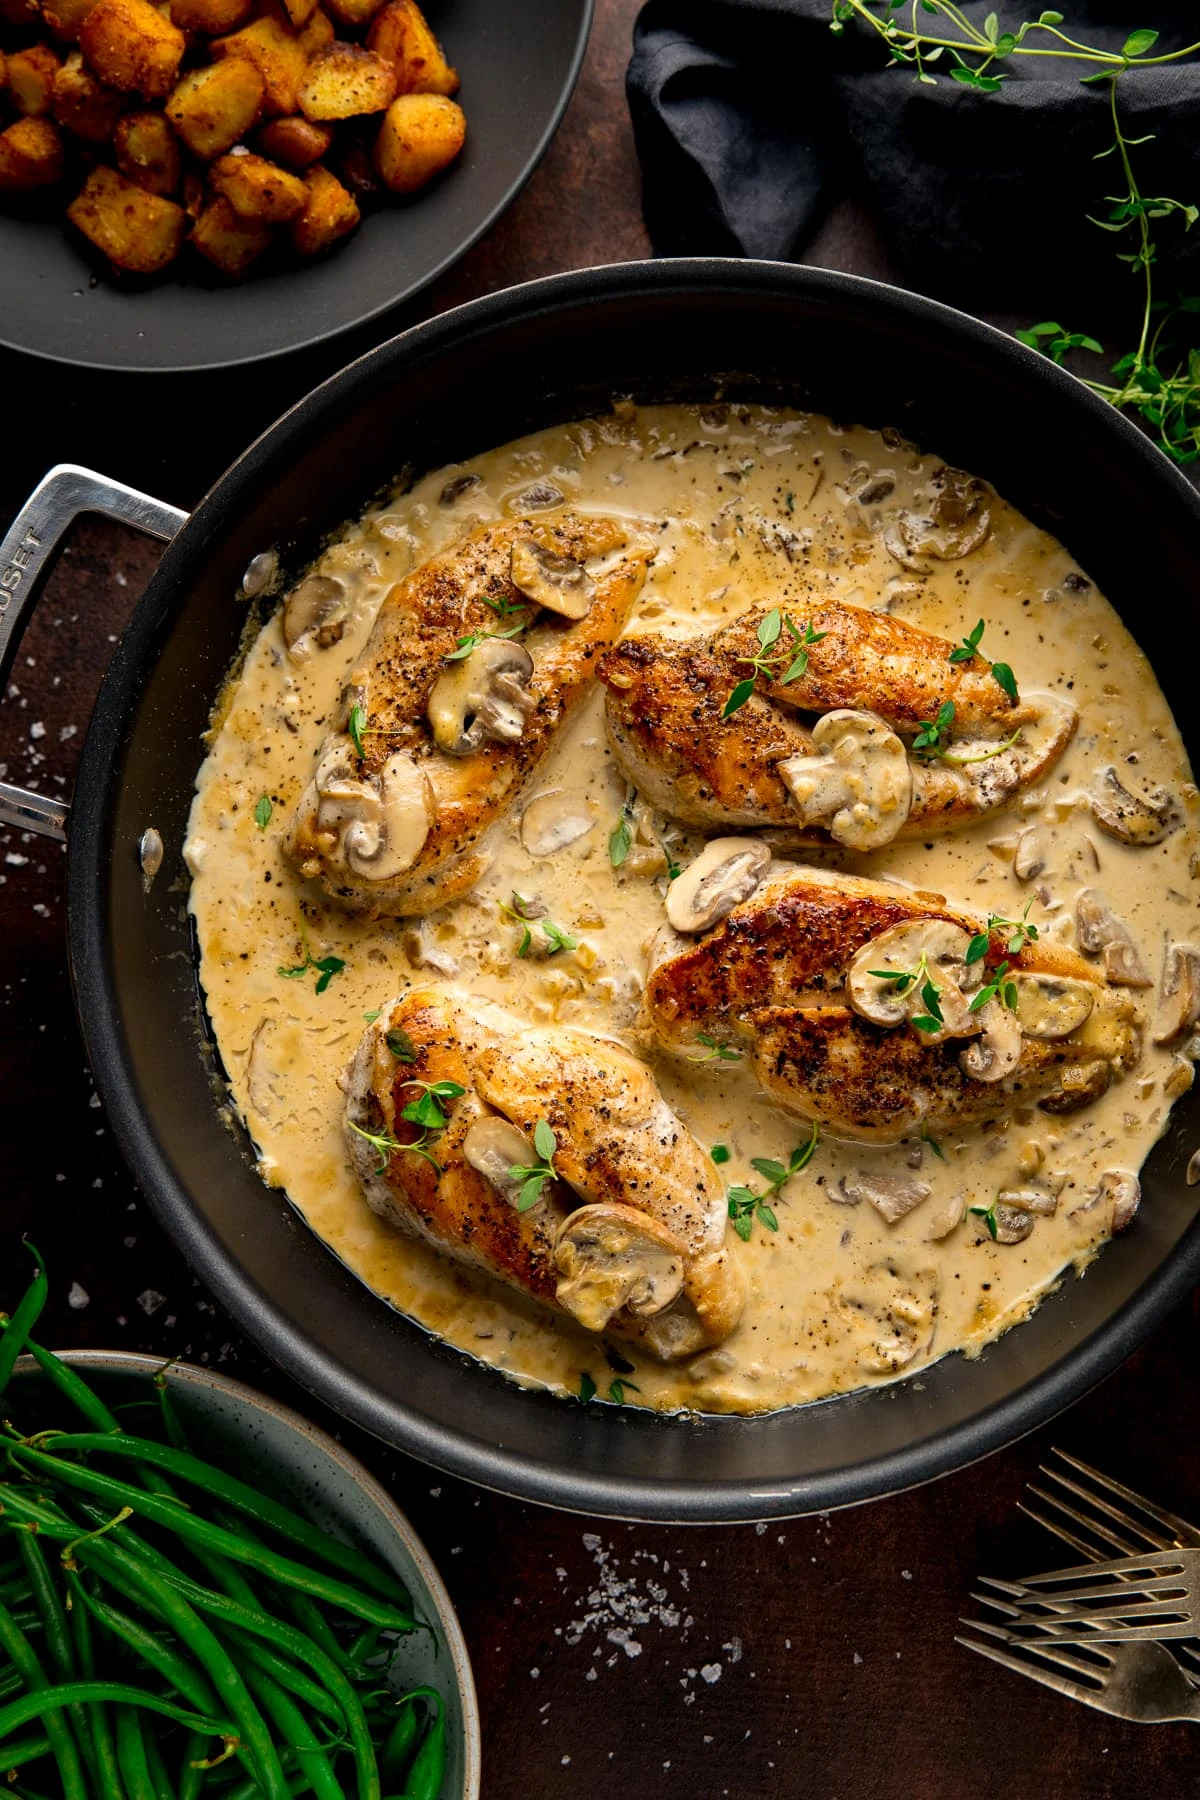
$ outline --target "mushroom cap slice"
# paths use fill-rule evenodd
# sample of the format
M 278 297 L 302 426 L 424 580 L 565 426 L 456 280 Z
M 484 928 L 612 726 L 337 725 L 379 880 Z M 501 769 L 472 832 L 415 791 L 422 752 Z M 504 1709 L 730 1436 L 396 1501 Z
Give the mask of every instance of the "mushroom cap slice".
M 516 1206 L 523 1184 L 522 1178 L 511 1175 L 513 1167 L 531 1167 L 537 1159 L 533 1143 L 513 1123 L 497 1114 L 491 1114 L 477 1120 L 470 1126 L 463 1140 L 462 1150 L 465 1160 L 485 1178 L 510 1205 Z
M 468 655 L 445 666 L 434 685 L 426 709 L 436 745 L 450 755 L 463 756 L 476 752 L 485 741 L 516 742 L 537 702 L 527 689 L 535 671 L 533 661 L 525 647 L 511 639 L 488 638 L 473 647 Z
M 510 571 L 513 585 L 530 600 L 573 621 L 582 620 L 589 612 L 597 592 L 596 584 L 582 563 L 557 553 L 530 538 L 515 543 L 512 549 Z
M 1018 972 L 1010 977 L 1017 990 L 1016 1016 L 1022 1035 L 1033 1039 L 1053 1041 L 1067 1037 L 1085 1023 L 1094 1010 L 1096 995 L 1086 982 L 1042 973 Z
M 679 1295 L 683 1285 L 686 1249 L 681 1239 L 661 1223 L 635 1208 L 614 1202 L 582 1206 L 565 1219 L 556 1240 L 554 1259 L 560 1275 L 556 1290 L 556 1300 L 588 1330 L 601 1331 L 623 1307 L 635 1318 L 647 1318 L 663 1312 Z
M 520 823 L 521 843 L 530 855 L 540 858 L 550 856 L 588 834 L 597 823 L 581 802 L 559 787 L 534 796 L 523 810 Z
M 812 731 L 813 754 L 796 755 L 775 765 L 800 813 L 804 826 L 823 826 L 837 842 L 857 851 L 873 850 L 891 842 L 907 820 L 912 801 L 913 779 L 905 744 L 883 719 L 869 712 L 840 707 L 822 715 Z
M 994 1209 L 995 1241 L 1003 1245 L 1011 1245 L 1024 1241 L 1032 1233 L 1036 1221 L 1033 1213 L 1022 1208 L 997 1202 Z
M 1122 784 L 1111 766 L 1104 770 L 1100 778 L 1099 791 L 1090 795 L 1090 807 L 1096 823 L 1106 834 L 1132 846 L 1147 847 L 1159 843 L 1169 834 L 1176 820 L 1175 802 L 1167 790 L 1159 788 L 1143 796 L 1134 796 Z
M 981 1027 L 962 1000 L 963 992 L 979 984 L 979 968 L 964 961 L 971 939 L 966 931 L 949 921 L 937 919 L 915 919 L 888 929 L 861 947 L 850 964 L 846 979 L 848 1002 L 855 1012 L 871 1022 L 891 1029 L 926 1011 L 918 982 L 901 983 L 884 978 L 873 971 L 895 969 L 897 976 L 914 973 L 924 959 L 937 988 L 947 1027 L 958 1025 L 963 1029 L 949 1029 L 941 1035 L 972 1035 Z M 949 1000 L 952 992 L 962 1007 Z
M 757 889 L 771 860 L 771 850 L 762 840 L 754 838 L 722 837 L 711 841 L 705 848 L 670 885 L 666 899 L 666 912 L 669 923 L 680 933 L 699 933 L 716 924 Z
M 345 861 L 354 874 L 365 880 L 382 881 L 404 873 L 414 864 L 428 836 L 434 811 L 428 779 L 407 754 L 398 751 L 387 761 L 376 778 L 377 803 L 374 811 L 362 811 L 346 825 L 341 839 Z
M 894 1223 L 927 1199 L 931 1191 L 928 1185 L 910 1176 L 877 1172 L 857 1172 L 842 1178 L 840 1186 L 846 1202 L 857 1203 L 864 1199 L 870 1202 L 888 1223 Z
M 311 573 L 289 594 L 283 608 L 282 628 L 286 645 L 293 660 L 304 661 L 313 638 L 321 648 L 328 648 L 342 637 L 350 606 L 350 595 L 345 583 L 335 577 Z
M 1021 1026 L 1016 1015 L 996 998 L 981 1006 L 975 1016 L 981 1028 L 981 1035 L 962 1052 L 959 1061 L 963 1071 L 976 1080 L 989 1083 L 1004 1079 L 1016 1070 L 1021 1060 L 1023 1038 Z
M 1162 1008 L 1155 1027 L 1154 1042 L 1160 1045 L 1170 1045 L 1182 1040 L 1200 1021 L 1200 951 L 1191 945 L 1175 943 L 1168 950 L 1164 967 Z

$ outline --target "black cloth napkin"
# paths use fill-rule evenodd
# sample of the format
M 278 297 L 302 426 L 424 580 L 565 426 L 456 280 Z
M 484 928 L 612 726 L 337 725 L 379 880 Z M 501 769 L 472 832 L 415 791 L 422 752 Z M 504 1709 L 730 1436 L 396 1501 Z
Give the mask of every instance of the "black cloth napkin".
M 1041 319 L 1068 310 L 1067 328 L 1087 330 L 1092 315 L 1137 302 L 1136 279 L 1116 253 L 1136 248 L 1087 221 L 1109 213 L 1105 196 L 1123 191 L 1116 157 L 1095 158 L 1112 141 L 1109 83 L 1082 85 L 1088 67 L 1051 58 L 1008 59 L 1001 91 L 981 95 L 947 76 L 943 57 L 935 86 L 922 85 L 907 67 L 888 66 L 885 45 L 860 22 L 831 33 L 831 0 L 649 0 L 636 22 L 627 91 L 643 173 L 645 218 L 657 253 L 743 255 L 787 260 L 801 256 L 831 203 L 847 190 L 864 195 L 908 286 L 990 310 L 1021 309 Z M 1124 75 L 1117 87 L 1119 114 L 1126 137 L 1155 137 L 1132 151 L 1141 191 L 1200 205 L 1200 58 L 1192 62 Z M 1134 27 L 1160 31 L 1155 54 L 1200 39 L 1197 0 L 1059 0 L 1071 35 L 1083 42 L 1118 50 Z M 1177 287 L 1200 287 L 1200 224 L 1189 231 L 1178 217 L 1156 222 L 1164 299 Z M 1041 11 L 969 0 L 962 9 L 977 24 L 994 9 L 1004 30 Z M 944 22 L 918 10 L 918 22 L 928 29 Z M 1042 33 L 1030 41 L 1053 48 Z

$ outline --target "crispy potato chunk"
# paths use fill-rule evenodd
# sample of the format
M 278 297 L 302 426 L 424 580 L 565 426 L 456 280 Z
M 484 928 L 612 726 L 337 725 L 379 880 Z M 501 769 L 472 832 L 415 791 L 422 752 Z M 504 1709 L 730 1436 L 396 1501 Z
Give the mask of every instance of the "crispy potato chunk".
M 181 159 L 178 144 L 164 115 L 149 111 L 134 111 L 119 119 L 114 132 L 113 141 L 118 167 L 128 180 L 148 192 L 163 196 L 173 194 L 179 186 L 181 177 Z
M 104 86 L 86 67 L 79 51 L 72 51 L 54 79 L 52 111 L 57 123 L 76 137 L 91 143 L 101 144 L 110 141 L 118 118 L 127 98 L 115 90 Z
M 45 0 L 42 9 L 42 16 L 54 35 L 61 40 L 73 42 L 77 41 L 82 23 L 95 4 L 97 0 Z
M 104 83 L 125 92 L 135 92 L 147 99 L 161 99 L 172 91 L 186 44 L 183 33 L 148 0 L 98 0 L 80 25 L 79 42 L 87 63 Z
M 334 42 L 336 34 L 332 23 L 323 11 L 317 8 L 298 35 L 298 41 L 304 51 L 306 59 L 310 60 L 319 50 Z
M 52 121 L 42 118 L 22 118 L 0 133 L 0 192 L 23 193 L 53 185 L 61 180 L 64 166 L 64 146 L 60 132 Z
M 48 45 L 36 44 L 27 49 L 10 53 L 7 59 L 9 93 L 18 111 L 26 117 L 43 117 L 52 111 L 55 79 L 60 69 L 59 59 Z
M 347 29 L 356 30 L 366 25 L 383 3 L 383 0 L 326 0 L 327 5 L 335 20 Z
M 373 19 L 367 39 L 367 46 L 393 65 L 397 76 L 397 94 L 416 93 L 454 94 L 460 85 L 457 73 L 450 64 L 414 0 L 390 0 Z
M 311 122 L 298 116 L 273 121 L 265 126 L 259 134 L 259 142 L 268 157 L 294 170 L 303 170 L 322 158 L 328 151 L 333 140 L 333 131 L 330 126 Z
M 291 223 L 290 236 L 293 247 L 303 256 L 315 256 L 327 250 L 342 237 L 354 229 L 360 218 L 360 210 L 352 194 L 323 165 L 317 164 L 309 170 L 304 178 L 307 196 L 304 208 Z
M 430 94 L 404 94 L 392 102 L 381 126 L 374 150 L 375 165 L 386 186 L 394 193 L 410 193 L 420 188 L 458 156 L 465 140 L 466 120 L 458 104 L 445 96 Z
M 232 58 L 222 63 L 202 68 L 184 76 L 166 103 L 165 114 L 189 150 L 196 156 L 209 159 L 230 149 L 256 122 L 263 100 L 264 82 L 255 64 L 242 58 Z
M 219 196 L 206 207 L 196 222 L 190 240 L 195 249 L 220 271 L 233 278 L 240 279 L 269 246 L 273 235 L 269 226 L 240 217 L 224 197 Z
M 291 25 L 298 33 L 316 11 L 318 0 L 282 0 L 283 9 Z
M 253 0 L 170 0 L 169 10 L 172 22 L 184 31 L 196 31 L 210 36 L 234 31 L 249 18 L 253 10 Z
M 223 156 L 213 164 L 210 171 L 211 186 L 217 194 L 223 195 L 241 218 L 266 224 L 286 223 L 305 206 L 307 192 L 303 180 L 264 158 L 253 154 Z
M 264 87 L 263 109 L 270 116 L 284 116 L 297 112 L 300 89 L 307 73 L 307 56 L 294 35 L 274 18 L 263 17 L 230 36 L 215 40 L 211 47 L 214 58 L 232 58 L 249 62 L 259 71 Z
M 182 239 L 186 216 L 182 208 L 169 200 L 147 192 L 104 165 L 93 168 L 80 192 L 67 209 L 67 218 L 118 268 L 140 274 L 154 274 L 167 266 L 177 255 Z
M 299 106 L 306 118 L 313 121 L 337 120 L 386 110 L 395 93 L 395 75 L 385 61 L 366 48 L 336 41 L 313 56 L 308 68 L 308 76 L 300 91 Z

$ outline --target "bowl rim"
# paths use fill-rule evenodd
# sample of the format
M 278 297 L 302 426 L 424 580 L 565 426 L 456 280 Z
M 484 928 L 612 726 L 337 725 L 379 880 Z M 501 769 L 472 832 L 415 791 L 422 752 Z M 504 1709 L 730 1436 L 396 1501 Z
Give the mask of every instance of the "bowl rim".
M 264 1412 L 302 1438 L 349 1481 L 398 1536 L 431 1597 L 461 1700 L 463 1724 L 464 1779 L 463 1800 L 480 1800 L 482 1760 L 481 1727 L 477 1693 L 467 1645 L 454 1605 L 431 1555 L 408 1518 L 373 1474 L 334 1438 L 297 1411 L 237 1379 L 186 1361 L 165 1359 L 144 1352 L 73 1349 L 54 1353 L 68 1367 L 153 1379 L 160 1375 L 187 1388 L 206 1388 L 252 1411 Z M 13 1375 L 41 1373 L 40 1365 L 31 1354 L 18 1357 Z
M 1064 1355 L 969 1416 L 887 1452 L 869 1451 L 854 1463 L 786 1479 L 645 1479 L 607 1469 L 582 1469 L 463 1432 L 385 1395 L 291 1322 L 197 1208 L 142 1102 L 122 1027 L 122 1006 L 106 938 L 112 818 L 128 716 L 173 592 L 187 586 L 191 558 L 234 527 L 247 490 L 271 478 L 283 454 L 319 422 L 366 406 L 378 378 L 429 362 L 513 325 L 548 320 L 581 307 L 689 297 L 786 300 L 860 311 L 869 324 L 896 321 L 942 327 L 965 351 L 1073 412 L 1161 494 L 1162 510 L 1200 542 L 1200 497 L 1177 467 L 1130 421 L 1067 372 L 992 324 L 907 289 L 839 271 L 751 259 L 704 257 L 631 261 L 568 271 L 487 294 L 416 325 L 358 357 L 297 401 L 232 462 L 164 553 L 106 674 L 84 746 L 68 845 L 68 940 L 76 1003 L 89 1058 L 116 1141 L 140 1188 L 194 1271 L 212 1287 L 239 1327 L 291 1376 L 353 1422 L 441 1471 L 519 1499 L 601 1518 L 715 1524 L 792 1517 L 854 1505 L 919 1486 L 1014 1443 L 1067 1408 L 1115 1370 L 1200 1278 L 1200 1215 L 1135 1291 Z M 702 1415 L 699 1430 L 753 1432 L 804 1408 L 751 1416 Z M 813 1406 L 845 1406 L 893 1388 L 891 1383 L 831 1396 Z M 646 1428 L 671 1431 L 678 1421 L 655 1415 Z

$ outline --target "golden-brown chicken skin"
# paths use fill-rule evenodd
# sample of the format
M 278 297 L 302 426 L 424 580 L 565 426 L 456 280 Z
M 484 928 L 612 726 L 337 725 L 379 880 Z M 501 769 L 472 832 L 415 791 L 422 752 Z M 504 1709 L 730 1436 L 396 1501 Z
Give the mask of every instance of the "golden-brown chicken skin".
M 1046 976 L 1046 993 L 1068 992 L 1086 1018 L 1062 1036 L 1028 1035 L 995 999 L 992 1012 L 966 1015 L 955 1034 L 933 1043 L 905 1022 L 886 1029 L 852 1005 L 851 970 L 884 962 L 885 933 L 920 921 L 943 921 L 968 939 L 982 931 L 983 921 L 959 909 L 886 884 L 817 870 L 782 867 L 705 935 L 688 939 L 667 927 L 654 944 L 645 992 L 644 1023 L 660 1044 L 677 1053 L 693 1051 L 699 1031 L 718 1037 L 745 1055 L 762 1089 L 777 1103 L 841 1137 L 889 1142 L 923 1126 L 962 1127 L 1036 1101 L 1049 1111 L 1069 1111 L 1095 1097 L 1139 1058 L 1141 1037 L 1130 997 L 1106 983 L 1095 965 L 1062 946 L 1038 939 L 1009 953 L 1003 932 L 994 932 L 987 953 L 969 973 L 977 992 L 1004 961 L 1015 978 Z M 964 1050 L 991 1019 L 1011 1037 L 1011 1070 L 1001 1078 L 975 1078 L 964 1065 Z M 946 979 L 932 970 L 944 1000 Z M 1022 981 L 1022 995 L 1039 989 Z
M 622 631 L 645 574 L 647 548 L 631 547 L 629 527 L 612 519 L 565 512 L 485 526 L 421 566 L 387 593 L 358 668 L 351 674 L 335 729 L 323 742 L 291 827 L 288 852 L 297 869 L 346 907 L 389 916 L 425 913 L 473 886 L 487 864 L 479 839 L 510 808 L 594 677 L 596 660 Z M 451 675 L 468 677 L 497 658 L 496 736 L 467 731 L 477 714 L 460 699 L 461 741 L 450 751 L 437 742 L 431 712 Z M 583 617 L 567 618 L 533 600 L 513 583 L 514 560 L 531 546 L 590 584 L 590 603 Z M 466 657 L 455 654 L 472 636 L 476 641 Z M 592 576 L 585 565 L 606 559 Z M 504 659 L 525 668 L 504 670 Z
M 666 1104 L 649 1070 L 619 1044 L 566 1028 L 531 1029 L 497 1009 L 478 1006 L 452 988 L 432 987 L 412 992 L 384 1009 L 365 1035 L 345 1080 L 347 1142 L 355 1169 L 370 1205 L 399 1228 L 588 1326 L 632 1338 L 666 1361 L 723 1341 L 736 1326 L 743 1305 L 743 1287 L 725 1248 L 727 1207 L 722 1184 L 706 1155 Z M 651 1255 L 679 1265 L 666 1304 L 617 1304 L 600 1323 L 594 1281 L 584 1306 L 568 1292 L 580 1258 L 562 1251 L 578 1219 L 630 1229 L 636 1256 L 641 1235 Z M 519 1211 L 503 1167 L 493 1179 L 478 1166 L 478 1127 L 482 1121 L 506 1122 L 526 1138 L 525 1167 L 536 1162 L 533 1141 L 539 1120 L 554 1132 L 553 1177 L 545 1182 L 535 1203 Z M 400 1115 L 427 1083 L 450 1082 L 466 1091 L 443 1101 L 446 1126 L 427 1135 Z M 384 1136 L 400 1147 L 381 1152 L 361 1132 Z M 404 1049 L 399 1061 L 388 1042 Z

